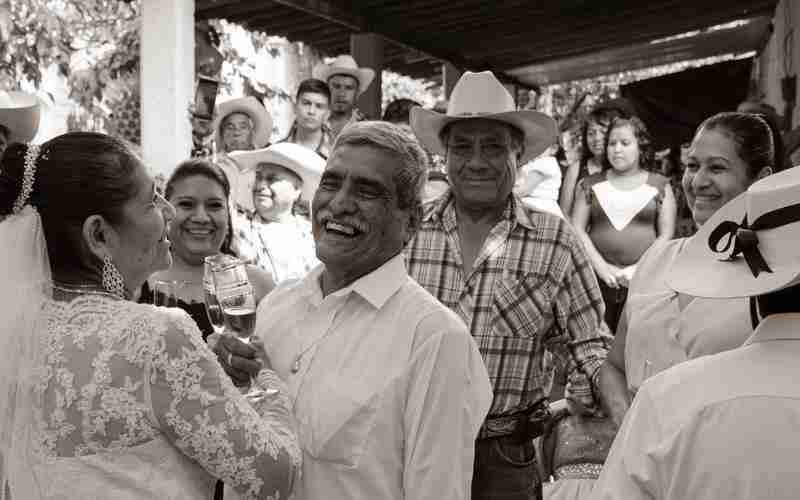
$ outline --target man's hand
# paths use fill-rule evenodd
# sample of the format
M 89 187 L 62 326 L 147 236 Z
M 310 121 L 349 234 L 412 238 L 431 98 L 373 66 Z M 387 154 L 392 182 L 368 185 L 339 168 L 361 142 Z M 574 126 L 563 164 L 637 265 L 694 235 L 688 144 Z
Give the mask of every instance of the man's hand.
M 220 334 L 214 333 L 208 337 L 208 343 L 216 354 L 219 362 L 225 371 L 237 385 L 245 385 L 250 382 L 251 378 L 256 376 L 264 365 L 266 358 L 264 351 L 263 344 L 258 343 L 252 344 L 245 344 L 232 334 Z

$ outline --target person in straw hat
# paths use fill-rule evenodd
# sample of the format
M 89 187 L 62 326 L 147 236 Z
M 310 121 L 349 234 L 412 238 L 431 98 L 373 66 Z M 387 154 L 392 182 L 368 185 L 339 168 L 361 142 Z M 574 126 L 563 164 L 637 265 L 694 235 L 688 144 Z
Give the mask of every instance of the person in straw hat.
M 652 377 L 642 385 L 617 436 L 592 499 L 762 499 L 795 499 L 800 488 L 796 459 L 800 444 L 798 425 L 800 421 L 800 363 L 800 254 L 797 250 L 800 239 L 800 168 L 795 167 L 759 180 L 711 216 L 672 265 L 667 283 L 680 293 L 709 298 L 749 297 L 754 334 L 740 348 L 688 361 Z
M 480 348 L 494 386 L 494 402 L 476 440 L 472 498 L 478 500 L 491 498 L 522 499 L 541 498 L 541 483 L 538 477 L 533 439 L 540 435 L 549 412 L 547 399 L 553 379 L 553 352 L 565 360 L 569 377 L 568 390 L 572 412 L 595 410 L 601 401 L 616 420 L 621 420 L 626 399 L 621 377 L 601 374 L 611 338 L 603 320 L 604 308 L 598 284 L 583 248 L 567 222 L 554 214 L 526 208 L 512 192 L 519 167 L 542 153 L 556 141 L 557 127 L 553 118 L 533 110 L 516 110 L 513 98 L 491 72 L 466 72 L 455 85 L 445 114 L 419 108 L 411 110 L 411 128 L 432 153 L 443 154 L 451 187 L 442 197 L 427 205 L 420 227 L 405 251 L 410 275 L 467 323 Z
M 193 151 L 193 156 L 209 157 L 222 168 L 229 180 L 231 189 L 230 206 L 233 213 L 252 214 L 254 210 L 252 199 L 252 190 L 255 177 L 254 171 L 236 163 L 230 155 L 237 151 L 249 151 L 268 147 L 273 125 L 273 120 L 268 110 L 256 97 L 249 96 L 230 100 L 217 104 L 211 126 L 201 126 L 202 120 L 192 117 L 193 134 L 213 135 L 214 139 L 211 150 L 200 148 Z
M 329 85 L 332 94 L 331 107 L 331 112 L 328 123 L 333 139 L 337 137 L 346 124 L 366 119 L 356 107 L 356 99 L 365 92 L 372 82 L 375 76 L 375 72 L 372 68 L 359 67 L 353 57 L 349 55 L 341 55 L 329 64 L 320 64 L 314 70 L 314 77 L 325 82 Z
M 40 107 L 39 100 L 35 95 L 17 91 L 0 91 L 0 157 L 10 143 L 17 142 L 25 143 L 31 141 L 37 133 L 40 119 Z
M 283 142 L 255 151 L 234 153 L 235 160 L 245 168 L 255 172 L 255 181 L 252 193 L 255 211 L 252 217 L 235 217 L 234 229 L 239 239 L 238 255 L 271 274 L 276 284 L 289 280 L 297 280 L 302 278 L 319 263 L 316 255 L 310 222 L 300 207 L 309 203 L 318 185 L 325 163 L 321 156 L 309 149 L 298 144 Z

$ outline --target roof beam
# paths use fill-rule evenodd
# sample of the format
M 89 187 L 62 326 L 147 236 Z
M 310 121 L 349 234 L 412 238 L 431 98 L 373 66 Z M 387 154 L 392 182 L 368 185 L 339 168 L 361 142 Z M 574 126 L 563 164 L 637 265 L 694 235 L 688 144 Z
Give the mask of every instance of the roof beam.
M 378 27 L 362 16 L 336 6 L 325 0 L 273 0 L 273 2 L 288 7 L 319 17 L 344 26 L 355 32 L 366 32 L 371 31 L 381 36 L 389 42 L 411 51 L 421 52 L 434 59 L 445 60 L 463 68 L 470 68 L 466 61 L 453 52 L 438 50 L 434 47 L 428 46 L 421 46 L 404 36 L 399 32 Z M 527 88 L 531 86 L 506 73 L 495 71 L 489 67 L 470 69 L 488 69 L 493 70 L 497 77 L 502 81 Z
M 273 0 L 274 2 L 327 20 L 344 26 L 354 31 L 368 31 L 366 19 L 359 15 L 336 6 L 329 2 L 324 0 Z

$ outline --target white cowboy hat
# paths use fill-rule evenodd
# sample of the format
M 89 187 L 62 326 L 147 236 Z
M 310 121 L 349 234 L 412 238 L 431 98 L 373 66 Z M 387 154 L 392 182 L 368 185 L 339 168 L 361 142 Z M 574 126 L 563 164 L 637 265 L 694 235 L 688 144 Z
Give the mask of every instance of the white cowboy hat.
M 723 206 L 704 223 L 674 262 L 667 279 L 668 285 L 676 291 L 694 296 L 716 298 L 751 297 L 781 289 L 800 282 L 800 253 L 797 246 L 800 241 L 800 167 L 795 167 L 764 178 L 751 185 L 749 189 Z
M 555 121 L 546 114 L 531 110 L 516 110 L 514 100 L 510 94 L 490 71 L 476 73 L 467 71 L 460 78 L 453 89 L 447 108 L 447 113 L 443 114 L 417 107 L 411 109 L 411 125 L 418 138 L 425 144 L 432 153 L 444 155 L 446 148 L 440 137 L 441 130 L 450 123 L 461 120 L 475 118 L 483 118 L 498 121 L 512 125 L 524 133 L 524 151 L 520 162 L 523 164 L 537 157 L 557 140 L 557 126 Z
M 32 94 L 16 91 L 0 91 L 0 124 L 9 129 L 10 133 L 8 138 L 8 142 L 28 142 L 32 140 L 36 134 L 38 129 L 40 118 L 40 105 L 38 97 Z
M 248 115 L 253 122 L 254 127 L 253 136 L 253 140 L 255 148 L 263 148 L 268 144 L 272 133 L 273 121 L 269 112 L 261 102 L 256 98 L 252 96 L 232 99 L 221 103 L 217 105 L 215 113 L 215 119 L 213 127 L 215 132 L 215 139 L 220 150 L 223 144 L 222 139 L 222 132 L 221 128 L 223 124 L 224 118 L 233 113 L 242 113 Z
M 297 144 L 285 142 L 281 142 L 262 149 L 251 151 L 239 151 L 233 152 L 229 156 L 240 165 L 243 171 L 255 170 L 259 164 L 266 163 L 276 164 L 294 172 L 303 180 L 301 199 L 310 201 L 316 190 L 326 163 L 324 159 L 312 150 Z
M 375 76 L 375 70 L 365 67 L 359 68 L 355 60 L 352 56 L 344 54 L 337 57 L 334 61 L 329 64 L 318 64 L 312 71 L 314 77 L 327 83 L 330 77 L 341 74 L 354 77 L 359 83 L 359 88 L 358 95 L 362 94 L 369 87 Z

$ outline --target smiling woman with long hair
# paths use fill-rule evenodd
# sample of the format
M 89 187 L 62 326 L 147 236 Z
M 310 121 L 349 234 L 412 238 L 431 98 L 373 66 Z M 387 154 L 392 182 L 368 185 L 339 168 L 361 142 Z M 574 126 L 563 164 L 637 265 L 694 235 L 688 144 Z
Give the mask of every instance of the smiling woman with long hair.
M 231 216 L 228 204 L 230 189 L 226 175 L 221 168 L 208 160 L 192 159 L 179 164 L 165 185 L 165 197 L 175 208 L 175 219 L 170 223 L 169 236 L 172 246 L 173 265 L 167 269 L 159 271 L 150 276 L 142 289 L 141 302 L 152 302 L 155 281 L 172 281 L 183 282 L 177 304 L 189 313 L 198 325 L 205 339 L 214 331 L 205 310 L 203 285 L 204 258 L 221 252 L 232 254 L 231 243 L 233 236 L 231 225 Z M 247 266 L 248 276 L 253 286 L 257 303 L 274 288 L 274 283 L 269 275 L 254 266 Z

